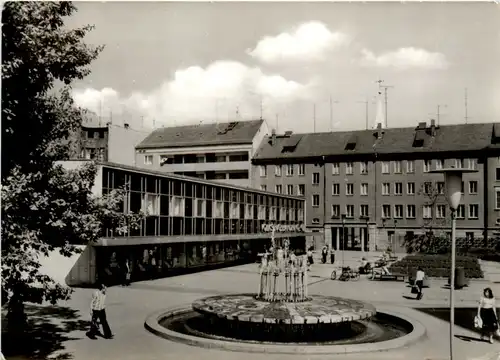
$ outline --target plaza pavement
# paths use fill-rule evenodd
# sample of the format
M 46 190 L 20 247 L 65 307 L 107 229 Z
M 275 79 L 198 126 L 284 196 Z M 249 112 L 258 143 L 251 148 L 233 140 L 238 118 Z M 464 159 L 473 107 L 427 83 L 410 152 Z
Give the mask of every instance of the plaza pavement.
M 144 321 L 148 315 L 159 309 L 187 304 L 200 297 L 222 294 L 256 292 L 258 287 L 257 263 L 239 266 L 137 283 L 127 287 L 111 287 L 108 293 L 107 315 L 116 338 L 109 340 L 102 339 L 92 340 L 85 336 L 85 329 L 76 327 L 62 340 L 61 349 L 52 353 L 50 358 L 69 358 L 85 360 L 98 359 L 140 359 L 144 360 L 163 359 L 209 360 L 213 359 L 230 360 L 332 359 L 373 360 L 406 359 L 417 360 L 440 360 L 449 358 L 449 323 L 438 318 L 418 311 L 413 307 L 447 307 L 449 302 L 449 290 L 444 288 L 446 280 L 432 280 L 430 289 L 425 289 L 424 297 L 420 302 L 402 297 L 410 295 L 410 288 L 402 282 L 384 281 L 370 281 L 364 276 L 357 282 L 330 281 L 330 274 L 334 266 L 330 264 L 315 264 L 309 273 L 309 291 L 311 295 L 317 294 L 338 296 L 371 302 L 378 307 L 385 307 L 417 319 L 426 327 L 427 332 L 425 338 L 407 348 L 378 352 L 343 355 L 315 355 L 253 354 L 201 348 L 169 341 L 149 333 L 144 327 Z M 478 341 L 478 335 L 469 330 L 456 326 L 455 334 L 471 339 L 467 341 L 455 339 L 455 360 L 500 360 L 500 341 L 493 344 Z M 493 283 L 488 277 L 484 280 L 471 282 L 468 288 L 456 291 L 456 307 L 476 307 L 478 299 L 484 287 L 490 286 L 496 294 L 500 294 L 500 284 Z M 80 320 L 89 320 L 89 303 L 93 289 L 76 289 L 71 299 L 58 305 L 79 311 Z M 345 253 L 345 265 L 356 266 L 361 253 Z M 500 273 L 500 264 L 491 264 L 491 274 Z M 68 320 L 59 320 L 55 317 L 53 321 L 69 324 Z

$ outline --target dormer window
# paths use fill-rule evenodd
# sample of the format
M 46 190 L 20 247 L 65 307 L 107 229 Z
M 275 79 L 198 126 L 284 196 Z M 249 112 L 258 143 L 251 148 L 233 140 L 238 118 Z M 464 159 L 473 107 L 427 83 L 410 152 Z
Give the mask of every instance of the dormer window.
M 424 145 L 425 135 L 425 131 L 418 129 L 415 134 L 414 140 L 413 143 L 413 147 L 423 147 Z
M 298 144 L 301 139 L 301 137 L 295 137 L 293 138 L 289 137 L 284 140 L 283 143 L 282 153 L 290 152 L 294 152 Z
M 345 146 L 345 150 L 351 151 L 355 150 L 355 149 L 357 142 L 357 136 L 356 134 L 352 134 L 348 140 Z
M 495 144 L 499 144 L 500 142 L 500 124 L 494 124 L 493 126 L 492 143 Z

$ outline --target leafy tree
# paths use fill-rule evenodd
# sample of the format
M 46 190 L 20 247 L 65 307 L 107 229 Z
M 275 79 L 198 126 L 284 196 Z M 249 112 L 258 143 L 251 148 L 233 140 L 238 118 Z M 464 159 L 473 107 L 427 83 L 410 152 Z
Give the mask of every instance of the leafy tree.
M 445 205 L 448 211 L 448 208 L 444 193 L 444 186 L 438 183 L 426 182 L 421 185 L 417 193 L 425 199 L 425 204 L 431 207 L 433 213 L 430 218 L 423 218 L 423 225 L 422 223 L 423 234 L 415 235 L 413 237 L 405 236 L 405 245 L 409 253 L 419 252 L 436 254 L 439 253 L 445 253 L 449 251 L 449 242 L 445 234 L 438 234 L 437 236 L 434 230 L 437 226 L 439 228 L 448 225 L 448 215 L 443 218 L 436 218 L 435 213 L 436 205 L 440 204 Z
M 91 26 L 71 30 L 64 26 L 64 18 L 73 14 L 77 10 L 70 2 L 5 2 L 2 11 L 2 172 L 1 204 L 2 214 L 2 267 L 1 292 L 3 304 L 8 303 L 9 327 L 18 326 L 17 331 L 25 326 L 24 303 L 49 301 L 54 304 L 58 300 L 67 298 L 72 291 L 40 272 L 39 257 L 48 255 L 51 250 L 58 249 L 64 256 L 69 256 L 77 251 L 75 244 L 87 244 L 99 238 L 105 228 L 111 229 L 116 233 L 123 233 L 129 227 L 136 228 L 144 214 L 122 214 L 118 207 L 123 200 L 123 192 L 119 190 L 101 197 L 93 196 L 92 191 L 97 168 L 92 163 L 75 170 L 64 170 L 56 161 L 66 158 L 70 147 L 69 135 L 80 128 L 83 112 L 74 106 L 71 96 L 71 84 L 74 80 L 81 79 L 89 73 L 89 65 L 98 55 L 103 48 L 87 46 L 83 41 L 84 36 L 91 30 Z

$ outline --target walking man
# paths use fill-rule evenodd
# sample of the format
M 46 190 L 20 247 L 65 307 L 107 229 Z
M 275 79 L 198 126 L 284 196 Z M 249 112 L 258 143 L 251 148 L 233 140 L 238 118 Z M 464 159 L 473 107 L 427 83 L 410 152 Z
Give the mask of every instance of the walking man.
M 107 321 L 105 309 L 106 293 L 106 287 L 103 283 L 98 283 L 98 286 L 92 297 L 91 304 L 91 315 L 92 319 L 91 324 L 91 328 L 88 334 L 89 338 L 95 338 L 95 335 L 99 333 L 99 326 L 97 322 L 98 320 L 103 328 L 104 338 L 109 339 L 113 338 L 113 335 Z

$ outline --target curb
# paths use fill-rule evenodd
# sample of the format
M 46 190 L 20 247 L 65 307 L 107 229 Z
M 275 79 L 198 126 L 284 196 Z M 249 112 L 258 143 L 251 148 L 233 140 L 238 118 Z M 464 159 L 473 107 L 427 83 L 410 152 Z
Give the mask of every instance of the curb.
M 361 353 L 380 351 L 386 351 L 406 347 L 415 343 L 422 339 L 426 333 L 425 327 L 417 320 L 388 308 L 383 308 L 379 312 L 388 315 L 398 317 L 410 323 L 413 327 L 413 331 L 406 335 L 396 339 L 375 343 L 344 345 L 284 345 L 258 344 L 210 339 L 188 335 L 172 331 L 161 326 L 159 323 L 163 319 L 187 313 L 193 311 L 191 306 L 187 306 L 160 310 L 153 313 L 146 318 L 144 325 L 146 329 L 157 336 L 173 341 L 199 347 L 237 352 L 258 353 L 293 354 L 297 355 L 310 354 L 326 355 Z

